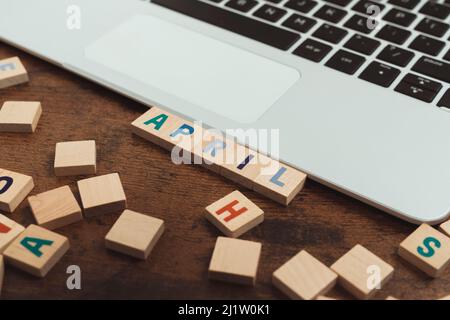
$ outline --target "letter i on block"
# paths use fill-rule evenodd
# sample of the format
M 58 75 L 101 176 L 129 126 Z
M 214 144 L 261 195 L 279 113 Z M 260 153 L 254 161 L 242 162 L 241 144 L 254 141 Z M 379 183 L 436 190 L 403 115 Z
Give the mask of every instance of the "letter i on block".
M 206 208 L 206 218 L 222 232 L 229 237 L 236 238 L 264 221 L 264 212 L 241 193 L 238 191 L 234 191 L 223 198 L 217 201 Z
M 0 168 L 0 210 L 7 212 L 13 212 L 26 197 L 29 193 L 34 187 L 34 185 L 32 177 L 11 171 L 5 170 Z
M 418 228 L 399 245 L 398 254 L 403 258 L 421 270 L 431 277 L 437 277 L 442 274 L 442 273 L 450 261 L 450 238 L 446 236 L 432 227 L 426 224 L 423 224 Z
M 4 253 L 3 252 L 8 246 L 21 232 L 25 230 L 23 226 L 8 218 L 3 215 L 0 214 L 0 254 Z
M 4 256 L 7 263 L 26 272 L 38 277 L 43 277 L 47 274 L 69 249 L 69 242 L 67 238 L 56 233 L 35 225 L 30 225 L 27 229 L 18 236 L 4 252 Z

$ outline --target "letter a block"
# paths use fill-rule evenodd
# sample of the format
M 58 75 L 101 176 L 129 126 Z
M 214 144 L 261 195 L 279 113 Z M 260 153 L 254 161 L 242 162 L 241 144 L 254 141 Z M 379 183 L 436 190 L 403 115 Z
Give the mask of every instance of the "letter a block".
M 4 60 L 0 60 L 0 89 L 6 88 L 12 86 L 19 84 L 24 83 L 29 81 L 28 74 L 23 65 L 18 57 L 12 57 Z
M 446 236 L 432 227 L 426 224 L 423 224 L 418 228 L 399 245 L 398 254 L 403 258 L 427 274 L 432 277 L 438 277 L 444 270 L 450 261 L 450 238 Z
M 3 215 L 0 214 L 0 254 L 4 253 L 3 252 L 7 247 L 21 232 L 25 230 L 23 226 L 8 218 Z
M 67 238 L 56 233 L 35 225 L 30 225 L 22 234 L 15 239 L 9 247 L 5 250 L 4 255 L 7 263 L 24 271 L 38 277 L 44 277 L 62 257 L 66 253 L 69 248 L 69 242 Z
M 239 191 L 235 191 L 207 207 L 206 210 L 206 218 L 228 237 L 236 238 L 262 222 L 264 219 L 264 212 L 241 193 Z
M 6 170 L 0 168 L 0 210 L 7 212 L 13 212 L 26 197 L 29 193 L 34 187 L 34 185 L 32 177 L 11 171 Z

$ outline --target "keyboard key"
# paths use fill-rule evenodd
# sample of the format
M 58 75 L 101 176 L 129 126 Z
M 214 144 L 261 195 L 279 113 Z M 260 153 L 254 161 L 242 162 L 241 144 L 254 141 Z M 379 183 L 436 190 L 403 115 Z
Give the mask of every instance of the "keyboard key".
M 170 9 L 230 31 L 280 49 L 286 50 L 290 47 L 300 38 L 299 34 L 282 29 L 269 24 L 252 19 L 240 14 L 225 10 L 219 7 L 195 0 L 185 1 L 187 0 L 152 0 L 152 3 L 160 5 Z
M 437 37 L 441 37 L 448 31 L 449 27 L 449 25 L 429 18 L 424 18 L 416 27 L 415 29 L 421 32 L 429 34 Z
M 411 84 L 430 91 L 438 93 L 442 88 L 442 84 L 438 82 L 428 79 L 418 75 L 416 75 L 409 73 L 402 79 L 405 81 Z
M 380 12 L 386 7 L 384 5 L 374 1 L 366 0 L 362 0 L 355 4 L 352 8 L 352 10 L 362 13 L 366 15 L 371 15 L 374 13 L 368 9 L 372 6 L 375 6 L 379 8 Z
M 387 45 L 383 50 L 378 56 L 377 58 L 386 62 L 388 62 L 394 64 L 398 66 L 403 67 L 407 66 L 414 56 L 414 53 L 410 51 L 402 49 L 392 45 Z
M 402 44 L 408 39 L 411 34 L 411 32 L 391 25 L 386 25 L 377 33 L 376 37 L 377 37 L 384 40 L 398 44 Z
M 438 94 L 437 93 L 424 89 L 414 85 L 402 80 L 397 86 L 395 89 L 395 91 L 420 100 L 427 102 L 432 102 L 436 96 Z
M 329 2 L 342 7 L 346 7 L 352 0 L 325 0 L 323 1 Z
M 316 20 L 314 20 L 310 18 L 296 14 L 292 14 L 286 21 L 284 21 L 282 25 L 291 29 L 304 33 L 308 32 L 316 23 Z
M 374 19 L 369 19 L 360 15 L 355 14 L 357 15 L 352 16 L 344 25 L 346 27 L 359 32 L 367 34 L 371 33 L 376 27 L 379 23 Z
M 325 65 L 331 68 L 351 75 L 354 74 L 365 61 L 364 57 L 354 54 L 344 50 L 339 50 Z
M 443 107 L 450 108 L 450 89 L 448 89 L 440 100 L 437 105 L 440 107 Z
M 411 10 L 413 9 L 419 4 L 420 0 L 389 0 L 389 3 L 403 8 Z
M 322 26 L 313 33 L 313 36 L 331 43 L 336 44 L 340 42 L 348 33 L 346 30 L 335 27 L 328 24 L 323 24 Z
M 290 0 L 284 5 L 289 8 L 303 13 L 307 13 L 311 11 L 318 3 L 314 1 L 310 0 Z
M 271 22 L 275 22 L 277 21 L 287 13 L 287 11 L 273 6 L 268 5 L 264 5 L 258 9 L 254 14 L 254 16 L 258 17 Z
M 379 47 L 380 43 L 379 41 L 357 34 L 355 34 L 344 46 L 345 48 L 353 50 L 366 55 L 370 55 Z
M 450 14 L 450 7 L 431 1 L 426 1 L 425 5 L 420 9 L 420 12 L 426 15 L 427 15 L 438 18 L 438 19 L 445 20 Z
M 385 20 L 402 26 L 406 27 L 410 26 L 412 22 L 416 19 L 417 15 L 401 10 L 396 9 L 392 9 L 382 18 Z
M 397 78 L 400 73 L 400 70 L 390 66 L 377 62 L 373 62 L 360 74 L 359 78 L 386 88 L 390 86 L 395 79 Z
M 425 53 L 430 55 L 437 56 L 445 46 L 445 43 L 441 41 L 433 39 L 423 35 L 418 35 L 414 40 L 409 46 L 409 48 Z
M 328 45 L 322 43 L 311 39 L 307 39 L 296 49 L 293 52 L 294 54 L 312 61 L 316 62 L 320 62 L 332 49 L 332 47 Z
M 445 54 L 444 58 L 445 60 L 450 61 L 450 50 Z
M 231 0 L 224 4 L 228 7 L 238 10 L 242 12 L 247 12 L 249 11 L 259 3 L 255 0 Z
M 337 23 L 340 22 L 347 13 L 345 10 L 340 9 L 327 5 L 323 5 L 313 16 L 333 23 Z
M 436 79 L 450 83 L 450 64 L 429 57 L 423 56 L 415 63 L 412 69 L 417 72 Z

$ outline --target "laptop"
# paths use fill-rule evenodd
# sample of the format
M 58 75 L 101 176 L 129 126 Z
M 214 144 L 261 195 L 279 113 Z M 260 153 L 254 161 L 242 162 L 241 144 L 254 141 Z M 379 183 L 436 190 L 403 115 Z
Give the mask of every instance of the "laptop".
M 279 130 L 279 159 L 307 173 L 315 180 L 412 223 L 438 223 L 448 218 L 450 203 L 450 30 L 450 1 L 398 0 L 156 0 L 149 1 L 131 0 L 1 0 L 0 39 L 12 45 L 147 105 L 163 107 L 177 114 L 221 130 L 234 128 Z

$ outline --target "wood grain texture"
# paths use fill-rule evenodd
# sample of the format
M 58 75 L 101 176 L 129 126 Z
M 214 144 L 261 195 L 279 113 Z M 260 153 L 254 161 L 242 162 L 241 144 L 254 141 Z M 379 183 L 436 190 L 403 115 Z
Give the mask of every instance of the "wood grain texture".
M 19 55 L 30 75 L 30 83 L 0 90 L 0 101 L 23 100 L 42 101 L 44 112 L 34 135 L 2 134 L 0 148 L 0 167 L 34 176 L 36 186 L 33 194 L 69 184 L 79 200 L 76 182 L 80 177 L 55 178 L 53 169 L 55 143 L 61 141 L 96 139 L 98 151 L 97 165 L 98 175 L 119 171 L 127 197 L 129 209 L 165 220 L 166 231 L 147 261 L 140 261 L 106 249 L 103 239 L 120 214 L 104 215 L 58 229 L 58 233 L 69 237 L 71 248 L 45 279 L 38 279 L 7 266 L 2 299 L 25 298 L 91 299 L 98 298 L 189 298 L 234 299 L 240 298 L 271 299 L 286 298 L 271 284 L 272 272 L 304 248 L 328 267 L 358 242 L 397 269 L 392 280 L 374 298 L 383 299 L 389 295 L 402 299 L 434 299 L 449 295 L 450 281 L 450 268 L 435 282 L 397 255 L 398 244 L 417 228 L 308 179 L 304 188 L 288 207 L 284 207 L 252 191 L 243 189 L 226 179 L 198 166 L 177 166 L 171 163 L 168 152 L 130 132 L 130 123 L 146 111 L 146 107 L 4 44 L 0 44 L 0 59 Z M 243 235 L 243 239 L 262 242 L 263 248 L 255 287 L 243 287 L 207 280 L 207 272 L 216 239 L 221 232 L 205 219 L 202 213 L 206 206 L 236 189 L 241 190 L 265 212 L 265 222 Z M 80 266 L 82 273 L 82 290 L 67 290 L 65 284 L 67 279 L 66 268 L 73 264 Z M 33 217 L 25 202 L 13 214 L 7 216 L 24 225 L 33 224 Z M 337 286 L 326 295 L 342 299 L 352 297 Z

